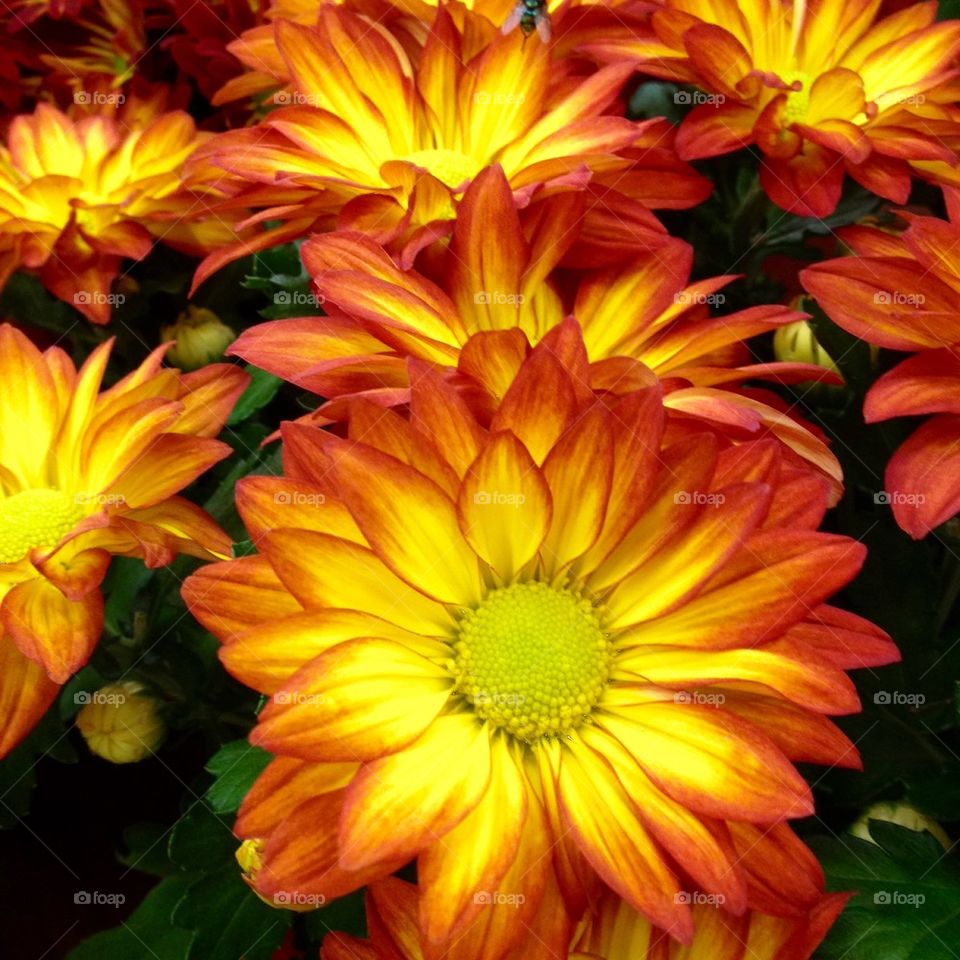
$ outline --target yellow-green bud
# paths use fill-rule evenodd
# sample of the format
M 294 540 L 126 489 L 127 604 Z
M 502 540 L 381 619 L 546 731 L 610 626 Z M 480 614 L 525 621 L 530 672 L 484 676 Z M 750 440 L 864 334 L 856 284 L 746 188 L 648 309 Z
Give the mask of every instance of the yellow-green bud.
M 106 685 L 93 693 L 77 695 L 86 701 L 76 717 L 76 724 L 92 753 L 113 763 L 129 763 L 139 761 L 152 754 L 163 738 L 165 731 L 160 701 L 146 692 L 144 686 L 135 680 Z
M 858 838 L 873 842 L 869 832 L 869 820 L 876 820 L 896 824 L 917 832 L 928 831 L 946 850 L 952 846 L 950 838 L 938 823 L 909 804 L 902 802 L 878 802 L 867 809 L 852 826 L 849 831 Z
M 773 343 L 774 354 L 777 360 L 782 362 L 803 363 L 812 364 L 839 373 L 839 369 L 830 355 L 819 343 L 809 322 L 801 320 L 779 327 L 774 334 Z
M 194 370 L 221 359 L 226 349 L 236 337 L 235 332 L 210 310 L 189 305 L 185 312 L 181 313 L 175 323 L 161 328 L 161 342 L 176 340 L 175 344 L 167 354 L 168 362 L 182 370 Z

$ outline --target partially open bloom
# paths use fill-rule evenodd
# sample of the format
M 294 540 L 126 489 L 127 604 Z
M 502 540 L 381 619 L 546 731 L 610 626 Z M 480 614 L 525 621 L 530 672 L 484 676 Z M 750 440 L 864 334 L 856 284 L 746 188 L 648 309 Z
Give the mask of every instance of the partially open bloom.
M 275 44 L 292 76 L 292 87 L 274 95 L 279 108 L 271 111 L 256 127 L 222 134 L 198 152 L 190 165 L 207 177 L 211 166 L 229 172 L 238 203 L 260 210 L 257 221 L 283 221 L 240 250 L 218 253 L 200 268 L 202 279 L 232 255 L 304 236 L 320 226 L 358 230 L 406 251 L 406 258 L 447 231 L 462 190 L 488 163 L 500 163 L 519 201 L 550 185 L 573 189 L 598 180 L 626 194 L 625 184 L 642 188 L 645 152 L 672 146 L 673 129 L 661 119 L 638 125 L 612 110 L 633 67 L 629 64 L 612 65 L 559 92 L 552 88 L 549 50 L 540 42 L 523 44 L 517 35 L 502 36 L 487 19 L 464 11 L 465 25 L 456 26 L 447 7 L 440 7 L 415 63 L 389 31 L 341 6 L 326 4 L 315 28 L 281 20 L 275 23 Z M 676 206 L 691 206 L 703 198 L 710 185 L 674 158 L 674 165 L 687 176 L 677 188 Z
M 914 354 L 880 377 L 869 390 L 863 408 L 868 424 L 902 416 L 930 416 L 894 453 L 886 469 L 880 500 L 889 503 L 899 526 L 917 540 L 960 511 L 960 254 L 960 222 L 911 216 L 909 229 L 899 236 L 873 228 L 853 226 L 842 232 L 843 240 L 861 256 L 824 261 L 803 271 L 800 279 L 831 319 L 849 332 L 877 346 L 910 353 Z
M 36 270 L 47 289 L 97 323 L 108 323 L 115 298 L 110 289 L 124 259 L 142 260 L 157 240 L 189 253 L 201 253 L 236 238 L 234 232 L 210 213 L 208 191 L 203 187 L 184 189 L 180 176 L 184 161 L 203 139 L 188 114 L 176 110 L 128 127 L 124 117 L 96 115 L 74 120 L 50 105 L 40 104 L 32 115 L 20 115 L 11 123 L 6 146 L 0 146 L 0 285 L 20 266 Z
M 689 947 L 672 940 L 619 898 L 607 894 L 576 927 L 569 950 L 553 957 L 569 956 L 570 960 L 808 960 L 844 906 L 846 895 L 827 895 L 803 916 L 787 919 L 750 911 L 737 918 L 717 907 L 713 898 L 705 897 L 691 908 L 696 932 Z M 365 897 L 369 941 L 338 933 L 327 934 L 321 949 L 320 960 L 427 960 L 416 934 L 418 922 L 418 888 L 394 877 L 371 884 Z M 533 926 L 526 943 L 504 956 L 502 960 L 546 959 L 549 955 L 541 952 Z M 485 894 L 489 911 L 516 909 L 509 893 L 496 891 Z
M 409 384 L 405 357 L 412 356 L 455 370 L 469 337 L 480 331 L 514 331 L 521 342 L 535 344 L 572 314 L 581 325 L 593 388 L 622 392 L 632 387 L 624 373 L 632 360 L 640 360 L 668 384 L 666 404 L 684 418 L 698 417 L 746 437 L 766 428 L 840 484 L 840 466 L 819 437 L 774 405 L 775 396 L 731 389 L 748 379 L 766 379 L 783 383 L 827 377 L 826 371 L 810 363 L 752 363 L 746 340 L 806 316 L 781 305 L 759 306 L 715 317 L 711 310 L 726 300 L 721 291 L 734 277 L 726 276 L 690 283 L 693 250 L 681 240 L 668 240 L 657 249 L 632 251 L 624 266 L 582 273 L 572 295 L 562 289 L 571 285 L 550 273 L 580 240 L 577 229 L 584 212 L 583 199 L 566 195 L 545 202 L 534 220 L 537 232 L 528 243 L 504 174 L 495 166 L 482 172 L 464 194 L 445 260 L 434 270 L 437 280 L 399 268 L 386 250 L 360 234 L 342 232 L 316 236 L 302 245 L 303 260 L 322 296 L 328 316 L 274 321 L 244 331 L 231 352 L 330 400 L 312 418 L 342 418 L 350 398 L 364 393 L 384 403 L 405 403 Z
M 872 192 L 898 203 L 906 202 L 911 187 L 912 163 L 956 168 L 956 155 L 944 139 L 956 140 L 960 128 L 960 113 L 956 106 L 956 59 L 960 46 L 960 20 L 936 23 L 937 5 L 931 2 L 913 4 L 877 22 L 878 0 L 720 0 L 668 0 L 652 16 L 646 36 L 626 29 L 590 46 L 602 58 L 636 57 L 648 73 L 700 87 L 700 94 L 684 96 L 697 106 L 684 118 L 677 140 L 677 152 L 685 159 L 710 157 L 754 144 L 762 154 L 761 181 L 768 196 L 782 208 L 798 215 L 824 217 L 836 209 L 845 172 Z
M 575 326 L 569 323 L 545 338 L 525 360 L 511 331 L 477 334 L 463 355 L 493 350 L 507 387 L 499 403 L 488 393 L 481 417 L 431 365 L 411 359 L 410 420 L 361 398 L 353 403 L 347 439 L 297 423 L 284 425 L 285 477 L 248 477 L 238 486 L 238 508 L 260 554 L 200 569 L 183 587 L 189 608 L 222 642 L 221 658 L 232 675 L 270 697 L 250 738 L 277 756 L 247 795 L 235 827 L 238 837 L 263 841 L 255 887 L 265 896 L 336 898 L 417 859 L 423 937 L 433 951 L 474 957 L 461 937 L 468 927 L 491 957 L 522 942 L 539 909 L 545 919 L 538 937 L 559 954 L 569 934 L 566 923 L 606 884 L 655 924 L 686 941 L 694 935 L 688 890 L 718 895 L 735 915 L 750 907 L 792 917 L 814 905 L 823 886 L 819 867 L 787 823 L 812 811 L 811 792 L 791 761 L 857 766 L 857 751 L 826 717 L 858 710 L 856 693 L 844 669 L 890 661 L 897 653 L 880 630 L 823 602 L 854 576 L 865 554 L 858 542 L 816 531 L 827 503 L 827 482 L 792 463 L 772 439 L 721 449 L 702 431 L 663 445 L 665 418 L 658 379 L 633 360 L 634 391 L 600 397 L 588 388 L 584 345 Z M 522 895 L 511 913 L 489 913 L 477 893 L 498 890 Z
M 175 494 L 231 451 L 228 445 L 214 439 L 247 381 L 244 372 L 224 364 L 188 375 L 160 367 L 163 350 L 156 351 L 136 370 L 109 389 L 98 393 L 111 345 L 98 346 L 78 372 L 64 352 L 54 346 L 42 354 L 23 334 L 6 324 L 0 330 L 0 572 L 0 757 L 11 749 L 34 725 L 68 677 L 87 661 L 101 633 L 104 602 L 99 588 L 113 555 L 142 557 L 149 566 L 166 565 L 180 552 L 208 559 L 229 555 L 231 541 L 202 510 Z

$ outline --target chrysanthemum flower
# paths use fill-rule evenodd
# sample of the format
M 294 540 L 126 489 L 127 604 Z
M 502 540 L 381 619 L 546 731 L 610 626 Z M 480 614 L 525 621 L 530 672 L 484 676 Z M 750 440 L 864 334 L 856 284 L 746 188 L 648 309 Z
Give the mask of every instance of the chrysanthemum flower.
M 81 10 L 70 18 L 74 20 L 72 35 L 84 40 L 62 52 L 46 52 L 39 57 L 51 71 L 79 84 L 89 83 L 98 78 L 108 78 L 113 88 L 119 88 L 131 78 L 147 48 L 145 5 L 137 0 L 98 0 L 91 10 Z
M 960 21 L 936 23 L 937 5 L 931 2 L 913 4 L 877 22 L 878 0 L 794 0 L 790 2 L 668 0 L 653 14 L 647 36 L 625 29 L 587 45 L 602 59 L 638 58 L 648 73 L 699 87 L 702 93 L 687 99 L 698 105 L 684 118 L 677 140 L 678 153 L 685 159 L 710 157 L 754 144 L 762 154 L 761 181 L 768 196 L 784 209 L 802 216 L 828 216 L 837 206 L 845 172 L 872 192 L 898 203 L 907 202 L 913 162 L 956 167 L 956 155 L 943 141 L 960 133 L 960 113 L 956 106 L 956 57 L 960 47 Z
M 257 127 L 222 134 L 198 152 L 191 165 L 207 177 L 211 165 L 229 172 L 244 206 L 261 209 L 257 221 L 284 221 L 230 256 L 286 240 L 301 238 L 320 225 L 354 229 L 414 252 L 447 230 L 463 188 L 489 163 L 500 163 L 516 196 L 524 201 L 546 184 L 577 188 L 594 181 L 630 183 L 630 172 L 644 172 L 643 157 L 651 131 L 666 146 L 672 145 L 672 130 L 659 120 L 643 126 L 610 112 L 632 70 L 630 63 L 606 67 L 563 92 L 552 91 L 550 53 L 542 42 L 523 44 L 517 35 L 503 36 L 486 18 L 463 11 L 464 25 L 457 27 L 445 6 L 439 8 L 416 63 L 386 29 L 341 6 L 326 4 L 315 28 L 280 20 L 275 25 L 275 43 L 293 79 L 292 87 L 275 98 L 284 106 L 269 113 Z M 676 160 L 687 176 L 688 206 L 703 198 L 702 179 Z M 223 251 L 200 268 L 201 279 L 224 261 Z M 682 187 L 675 203 L 685 204 Z
M 237 238 L 234 232 L 210 213 L 209 200 L 201 188 L 185 190 L 180 179 L 183 162 L 203 139 L 188 114 L 174 110 L 131 128 L 114 116 L 88 116 L 76 121 L 49 105 L 40 104 L 32 115 L 20 115 L 10 125 L 6 146 L 0 146 L 0 286 L 18 266 L 37 270 L 47 289 L 97 323 L 109 322 L 111 305 L 110 287 L 124 258 L 137 260 L 146 256 L 157 239 L 188 253 L 202 253 Z
M 179 552 L 205 558 L 229 556 L 231 541 L 202 510 L 175 494 L 231 450 L 215 438 L 248 378 L 241 370 L 222 364 L 185 376 L 172 369 L 160 369 L 163 349 L 154 352 L 139 368 L 108 390 L 98 393 L 111 345 L 100 345 L 78 372 L 64 352 L 54 347 L 42 353 L 22 334 L 7 324 L 0 327 L 0 560 L 0 756 L 6 753 L 33 727 L 69 676 L 86 662 L 102 631 L 103 601 L 99 588 L 112 555 L 142 557 L 151 567 L 169 563 Z
M 606 895 L 577 926 L 568 953 L 548 955 L 537 941 L 536 925 L 530 931 L 524 944 L 504 956 L 501 960 L 546 960 L 550 957 L 569 956 L 570 960 L 771 960 L 808 960 L 844 906 L 846 895 L 826 895 L 804 916 L 788 919 L 750 912 L 736 918 L 708 902 L 693 905 L 695 935 L 689 948 L 669 938 L 619 898 Z M 328 933 L 321 948 L 320 960 L 425 960 L 425 954 L 417 938 L 419 897 L 415 885 L 390 877 L 370 885 L 365 899 L 369 941 L 339 933 Z M 505 912 L 516 908 L 514 899 L 506 891 L 485 891 L 487 910 Z
M 469 926 L 492 957 L 519 943 L 546 896 L 542 940 L 559 952 L 567 935 L 560 895 L 574 917 L 605 883 L 656 924 L 685 940 L 694 932 L 685 890 L 722 895 L 733 914 L 750 907 L 792 915 L 816 902 L 823 881 L 818 865 L 786 823 L 813 810 L 810 792 L 791 760 L 857 766 L 856 750 L 825 716 L 857 710 L 857 696 L 842 670 L 895 658 L 893 647 L 875 626 L 822 604 L 859 569 L 864 548 L 847 538 L 815 532 L 826 506 L 826 482 L 789 464 L 773 440 L 722 450 L 703 431 L 660 449 L 665 419 L 657 380 L 634 361 L 635 391 L 602 402 L 588 389 L 584 345 L 571 324 L 523 358 L 516 350 L 500 355 L 508 389 L 481 419 L 430 365 L 412 360 L 411 420 L 362 399 L 354 404 L 347 439 L 295 423 L 284 426 L 286 478 L 247 478 L 238 487 L 238 506 L 260 555 L 206 567 L 188 579 L 183 594 L 194 615 L 221 639 L 223 664 L 241 681 L 270 696 L 250 739 L 277 755 L 245 799 L 235 829 L 240 837 L 257 841 L 259 868 L 251 881 L 266 898 L 337 897 L 417 859 L 424 938 L 438 954 L 456 941 L 456 956 L 471 957 L 460 937 Z M 476 894 L 493 889 L 522 894 L 511 914 L 486 914 Z M 493 348 L 497 334 L 479 334 L 465 346 L 466 356 Z
M 931 416 L 894 453 L 885 471 L 884 492 L 900 527 L 918 540 L 960 511 L 960 255 L 960 220 L 945 222 L 931 217 L 910 217 L 910 228 L 900 236 L 868 227 L 852 227 L 842 232 L 843 239 L 859 256 L 830 260 L 812 266 L 801 274 L 802 282 L 832 320 L 857 337 L 881 347 L 914 354 L 880 377 L 867 393 L 863 413 L 868 424 L 902 416 Z
M 534 345 L 572 313 L 582 326 L 593 388 L 620 391 L 631 389 L 631 380 L 623 376 L 625 358 L 639 359 L 670 385 L 666 403 L 680 415 L 699 417 L 748 436 L 766 427 L 841 485 L 840 466 L 820 438 L 760 396 L 725 388 L 753 378 L 793 382 L 830 376 L 812 363 L 752 363 L 745 340 L 806 316 L 779 305 L 757 306 L 723 316 L 711 316 L 712 307 L 724 302 L 723 287 L 735 278 L 727 276 L 689 283 L 693 249 L 676 239 L 650 251 L 635 252 L 624 266 L 585 274 L 573 296 L 563 296 L 559 283 L 549 278 L 555 265 L 571 261 L 569 252 L 582 244 L 577 230 L 584 212 L 584 198 L 567 195 L 545 202 L 535 218 L 537 239 L 527 242 L 507 181 L 497 166 L 486 169 L 464 193 L 446 258 L 435 271 L 438 284 L 419 274 L 400 270 L 382 246 L 354 232 L 317 235 L 302 246 L 303 260 L 323 298 L 328 316 L 268 322 L 245 331 L 230 351 L 331 401 L 320 408 L 314 419 L 343 417 L 348 399 L 364 392 L 384 403 L 403 403 L 407 397 L 407 355 L 455 369 L 468 338 L 480 331 L 518 331 Z

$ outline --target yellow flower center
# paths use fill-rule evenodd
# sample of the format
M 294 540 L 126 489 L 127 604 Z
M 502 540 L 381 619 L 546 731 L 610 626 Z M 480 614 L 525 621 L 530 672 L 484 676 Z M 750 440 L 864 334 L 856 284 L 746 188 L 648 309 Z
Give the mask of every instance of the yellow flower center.
M 527 582 L 492 591 L 478 607 L 464 616 L 455 646 L 457 690 L 469 701 L 477 714 L 521 740 L 530 742 L 539 738 L 562 735 L 581 724 L 599 700 L 609 676 L 613 647 L 601 624 L 597 609 L 586 599 L 569 590 L 553 588 L 541 582 Z
M 57 490 L 51 489 L 37 489 L 23 491 L 0 501 L 0 563 L 14 563 L 22 559 L 33 548 L 54 546 L 85 516 L 81 506 L 72 498 Z
M 426 170 L 452 190 L 475 178 L 483 166 L 473 158 L 457 151 L 444 148 L 415 151 L 400 159 Z

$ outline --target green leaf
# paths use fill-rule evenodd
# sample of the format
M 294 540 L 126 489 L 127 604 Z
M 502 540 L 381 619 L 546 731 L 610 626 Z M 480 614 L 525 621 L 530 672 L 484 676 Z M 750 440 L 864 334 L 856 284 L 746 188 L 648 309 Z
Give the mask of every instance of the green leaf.
M 259 775 L 273 758 L 268 752 L 250 744 L 245 740 L 238 740 L 224 745 L 207 763 L 206 769 L 217 778 L 208 790 L 206 796 L 212 808 L 218 813 L 230 813 L 235 812 Z
M 132 915 L 121 926 L 93 935 L 68 954 L 67 960 L 163 960 L 182 960 L 189 955 L 194 934 L 187 930 L 177 928 L 171 925 L 171 917 L 176 906 L 187 892 L 189 881 L 181 877 L 172 877 L 163 880 L 150 892 Z
M 283 380 L 249 364 L 244 368 L 251 378 L 251 382 L 238 400 L 227 422 L 228 426 L 235 426 L 243 422 L 270 402 L 278 392 Z
M 870 820 L 870 832 L 876 844 L 848 836 L 841 839 L 814 838 L 811 846 L 825 868 L 830 890 L 857 892 L 817 955 L 828 960 L 956 960 L 952 947 L 960 942 L 960 864 L 955 856 L 949 856 L 929 833 L 917 832 L 889 823 Z
M 29 809 L 31 795 L 36 781 L 36 765 L 45 758 L 49 757 L 64 762 L 75 762 L 76 756 L 69 739 L 69 727 L 65 727 L 59 716 L 59 709 L 54 705 L 23 742 L 0 762 L 0 829 L 5 829 L 15 824 Z
M 159 876 L 166 876 L 175 873 L 176 869 L 169 859 L 167 841 L 170 828 L 159 822 L 141 822 L 127 827 L 123 833 L 123 844 L 125 852 L 118 857 L 125 865 L 134 869 Z
M 232 832 L 230 822 L 212 811 L 203 800 L 195 802 L 177 823 L 171 832 L 168 848 L 170 859 L 184 870 L 201 871 L 215 870 L 228 862 L 235 871 L 234 854 L 239 844 Z
M 234 867 L 196 879 L 189 887 L 173 914 L 174 923 L 195 932 L 188 958 L 195 960 L 269 960 L 273 952 L 283 941 L 291 921 L 289 912 L 271 908 L 256 897 L 243 881 Z
M 153 577 L 156 571 L 147 568 L 140 559 L 118 557 L 113 559 L 103 588 L 106 599 L 104 615 L 104 624 L 106 631 L 115 636 L 127 635 L 131 629 L 135 601 Z

